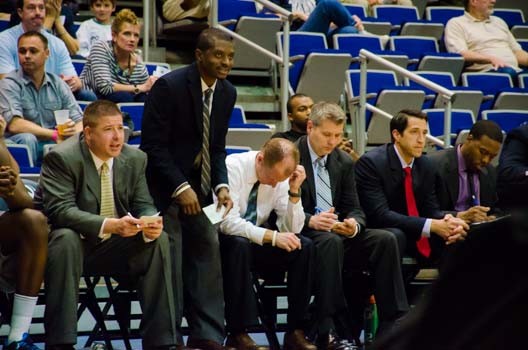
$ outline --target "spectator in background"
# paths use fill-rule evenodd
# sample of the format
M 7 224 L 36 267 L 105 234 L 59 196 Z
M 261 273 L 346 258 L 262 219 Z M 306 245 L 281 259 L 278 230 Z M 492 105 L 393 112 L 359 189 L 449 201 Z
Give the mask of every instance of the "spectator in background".
M 76 47 L 78 46 L 74 29 L 74 13 L 71 7 L 61 0 L 46 0 L 46 16 L 44 22 L 44 28 L 49 32 L 54 34 L 64 42 L 71 56 L 74 55 L 76 51 Z M 14 26 L 20 23 L 20 19 L 16 11 L 13 11 L 10 21 L 9 26 L 10 27 Z
M 514 76 L 523 70 L 519 66 L 528 66 L 528 52 L 524 51 L 509 30 L 507 25 L 501 18 L 491 15 L 494 8 L 495 0 L 464 0 L 465 11 L 464 15 L 453 18 L 446 24 L 445 33 L 445 43 L 448 51 L 461 54 L 468 66 L 467 70 L 483 72 L 487 71 L 504 72 Z
M 15 143 L 28 145 L 35 164 L 41 163 L 37 160 L 42 159 L 42 149 L 44 144 L 52 142 L 59 143 L 73 134 L 82 130 L 82 112 L 67 84 L 56 75 L 45 71 L 45 63 L 50 53 L 46 37 L 38 32 L 30 31 L 25 33 L 20 37 L 18 46 L 19 58 L 22 68 L 7 75 L 4 79 L 0 80 L 0 114 L 7 120 L 7 140 Z M 54 111 L 63 109 L 69 110 L 69 118 L 60 132 L 56 129 L 57 125 L 54 115 Z
M 43 27 L 46 14 L 46 9 L 44 0 L 17 0 L 17 12 L 21 20 L 21 23 L 0 33 L 0 78 L 2 78 L 7 74 L 19 68 L 19 61 L 17 51 L 17 45 L 19 37 L 26 31 L 35 31 L 40 32 L 47 38 L 50 55 L 46 62 L 46 72 L 58 75 L 66 82 L 78 100 L 91 101 L 96 99 L 95 93 L 89 91 L 83 90 L 81 81 L 78 76 L 73 65 L 67 49 L 64 43 L 54 35 L 47 32 Z
M 135 53 L 139 41 L 140 25 L 137 16 L 129 9 L 124 9 L 118 12 L 112 24 L 112 40 L 95 42 L 91 50 L 81 75 L 81 79 L 85 87 L 94 91 L 99 98 L 103 98 L 117 103 L 122 102 L 143 102 L 152 85 L 157 78 L 149 75 L 147 69 L 140 56 Z
M 76 54 L 85 58 L 89 55 L 92 45 L 98 41 L 112 41 L 112 32 L 111 27 L 112 19 L 111 17 L 116 8 L 116 0 L 90 0 L 90 10 L 96 16 L 83 22 L 82 22 L 76 34 L 79 44 L 79 50 Z
M 278 132 L 271 136 L 274 138 L 278 138 L 278 137 L 287 139 L 292 142 L 296 142 L 302 136 L 306 135 L 307 124 L 311 111 L 311 109 L 314 103 L 310 97 L 301 93 L 292 95 L 288 100 L 287 105 L 288 118 L 291 124 L 291 129 L 284 132 Z M 343 137 L 338 147 L 339 148 L 351 156 L 354 161 L 360 158 L 353 148 L 352 141 Z
M 206 19 L 209 13 L 210 0 L 164 0 L 162 7 L 162 14 L 165 20 L 172 22 L 188 18 L 201 19 Z

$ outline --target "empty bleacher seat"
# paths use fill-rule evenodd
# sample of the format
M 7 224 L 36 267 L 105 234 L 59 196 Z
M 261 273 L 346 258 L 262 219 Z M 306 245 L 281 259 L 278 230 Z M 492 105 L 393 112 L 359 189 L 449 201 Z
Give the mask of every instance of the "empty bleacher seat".
M 301 55 L 302 59 L 296 60 L 290 70 L 290 92 L 303 93 L 312 97 L 315 101 L 322 100 L 333 102 L 339 102 L 343 90 L 344 82 L 344 73 L 352 61 L 351 54 L 341 51 L 327 49 L 326 37 L 320 33 L 295 32 L 290 34 L 290 57 Z M 277 33 L 278 50 L 280 55 L 282 55 L 282 32 Z
M 453 142 L 461 130 L 470 129 L 475 122 L 475 118 L 471 110 L 456 109 L 452 109 L 451 114 L 451 137 Z M 440 109 L 424 109 L 423 112 L 427 114 L 428 118 L 429 133 L 433 136 L 442 138 L 444 134 L 445 109 L 438 108 Z
M 161 68 L 167 72 L 168 72 L 171 70 L 170 66 L 168 63 L 160 62 L 144 62 L 145 65 L 147 69 L 149 75 L 153 75 L 154 73 L 158 68 L 158 66 L 163 67 Z
M 6 146 L 13 157 L 19 165 L 20 169 L 21 176 L 24 176 L 28 174 L 32 174 L 38 176 L 40 172 L 40 167 L 36 167 L 33 162 L 33 158 L 30 150 L 28 146 L 24 144 L 14 144 L 8 143 Z
M 518 83 L 520 88 L 523 88 L 528 89 L 528 73 L 521 73 L 523 74 L 519 74 L 518 77 L 519 82 Z
M 393 28 L 399 30 L 404 22 L 416 22 L 420 20 L 417 8 L 414 6 L 390 5 L 378 5 L 373 7 L 373 13 L 374 17 L 381 20 L 390 22 L 393 26 Z
M 436 39 L 432 37 L 410 36 L 394 36 L 390 38 L 390 49 L 398 51 L 403 52 L 409 57 L 410 63 L 409 69 L 414 70 L 418 67 L 418 63 L 425 52 L 433 54 L 439 52 L 438 43 Z
M 499 92 L 495 97 L 493 105 L 493 109 L 509 109 L 528 110 L 528 89 L 514 88 L 512 89 L 504 89 Z
M 513 35 L 516 39 L 528 39 L 528 25 L 516 25 L 511 28 L 511 31 Z
M 0 32 L 8 28 L 9 22 L 9 20 L 5 19 L 0 19 Z
M 460 16 L 464 14 L 464 7 L 446 6 L 428 6 L 426 9 L 426 19 L 433 22 L 442 23 L 445 25 L 451 18 Z
M 437 40 L 440 40 L 442 38 L 444 31 L 444 25 L 441 23 L 437 23 L 421 21 L 419 22 L 408 22 L 404 23 L 401 29 L 400 36 L 420 36 L 433 37 Z
M 84 67 L 86 63 L 86 59 L 72 59 L 72 62 L 75 69 L 78 75 L 79 76 L 80 76 Z
M 528 123 L 528 111 L 524 110 L 487 110 L 482 112 L 482 119 L 487 120 L 491 120 L 495 122 L 500 126 L 503 131 L 508 132 L 513 129 L 525 123 Z
M 241 105 L 235 105 L 231 114 L 229 121 L 229 128 L 249 128 L 264 129 L 268 129 L 271 127 L 265 124 L 253 123 L 247 123 L 244 110 Z
M 347 9 L 351 16 L 353 15 L 357 15 L 359 18 L 363 20 L 364 19 L 367 17 L 367 14 L 364 6 L 361 5 L 349 4 L 344 3 L 343 6 Z
M 493 11 L 492 15 L 500 18 L 504 20 L 508 26 L 510 28 L 511 28 L 516 25 L 521 25 L 525 24 L 524 15 L 522 11 L 523 10 L 517 9 L 495 8 Z

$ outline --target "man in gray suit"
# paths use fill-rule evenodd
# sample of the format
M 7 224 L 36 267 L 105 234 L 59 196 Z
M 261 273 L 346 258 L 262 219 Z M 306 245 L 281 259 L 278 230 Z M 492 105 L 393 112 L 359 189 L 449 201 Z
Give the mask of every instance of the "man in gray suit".
M 100 100 L 92 103 L 85 110 L 83 122 L 83 132 L 70 138 L 53 149 L 46 157 L 42 165 L 41 184 L 44 210 L 52 226 L 48 247 L 49 251 L 45 280 L 47 293 L 45 319 L 46 349 L 72 349 L 77 340 L 76 336 L 78 288 L 81 273 L 90 274 L 108 273 L 131 278 L 137 281 L 143 317 L 140 330 L 143 341 L 143 349 L 169 349 L 176 345 L 173 293 L 170 281 L 170 260 L 167 235 L 163 231 L 162 220 L 147 216 L 154 216 L 157 211 L 149 194 L 145 178 L 146 156 L 143 152 L 125 145 L 122 116 L 117 106 L 112 102 Z

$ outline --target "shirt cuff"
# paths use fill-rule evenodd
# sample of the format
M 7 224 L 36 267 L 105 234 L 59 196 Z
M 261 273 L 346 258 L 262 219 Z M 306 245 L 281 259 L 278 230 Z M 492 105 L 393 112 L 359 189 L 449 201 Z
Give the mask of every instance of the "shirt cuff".
M 216 195 L 220 189 L 225 187 L 226 188 L 229 190 L 229 188 L 228 184 L 227 184 L 221 183 L 223 184 L 219 184 L 215 187 L 214 192 Z
M 145 243 L 149 243 L 154 241 L 156 239 L 151 239 L 145 236 L 144 232 L 142 232 L 143 239 Z
M 189 182 L 185 182 L 176 188 L 171 197 L 174 198 L 178 197 L 180 194 L 186 190 L 191 187 L 188 183 Z
M 103 233 L 104 231 L 104 227 L 107 220 L 107 218 L 104 219 L 99 232 L 98 237 L 99 239 L 100 237 L 101 241 L 104 241 L 110 238 L 111 237 L 111 233 Z
M 250 237 L 253 242 L 262 246 L 265 233 L 267 230 L 267 229 L 260 227 L 255 227 L 255 229 L 252 233 Z
M 425 223 L 422 229 L 422 236 L 429 238 L 430 238 L 430 232 L 432 221 L 432 219 L 426 219 Z

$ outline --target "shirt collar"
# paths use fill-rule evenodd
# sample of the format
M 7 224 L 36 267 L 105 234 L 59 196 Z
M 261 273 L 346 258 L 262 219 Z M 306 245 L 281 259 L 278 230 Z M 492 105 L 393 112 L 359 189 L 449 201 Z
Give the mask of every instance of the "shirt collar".
M 98 157 L 89 149 L 90 153 L 91 156 L 94 162 L 96 168 L 99 173 L 101 168 L 101 167 L 104 162 L 103 160 L 102 160 Z M 106 161 L 106 162 L 109 168 L 109 171 L 112 171 L 113 166 L 113 162 L 114 158 L 111 158 Z
M 216 87 L 217 81 L 217 80 L 209 87 L 202 78 L 200 78 L 201 82 L 202 95 L 206 90 L 211 89 L 214 94 L 214 92 Z
M 320 157 L 317 155 L 313 149 L 310 144 L 309 136 L 307 136 L 307 142 L 309 153 L 310 153 L 311 161 L 312 164 L 315 165 L 316 161 L 320 158 L 322 159 L 324 164 L 326 165 L 327 157 L 328 159 L 328 154 L 322 157 Z
M 395 143 L 394 145 L 394 149 L 397 156 L 400 161 L 402 168 L 411 167 L 412 169 L 414 162 L 415 158 L 413 157 L 412 161 L 408 164 L 406 163 L 400 154 L 396 145 Z
M 473 22 L 484 22 L 488 23 L 491 22 L 491 18 L 489 17 L 485 19 L 481 20 L 476 18 L 469 13 L 470 12 L 465 11 L 464 13 L 464 17 L 465 15 L 467 19 Z
M 17 70 L 17 76 L 23 81 L 24 85 L 33 84 L 33 81 L 24 73 L 22 68 L 21 68 Z M 45 71 L 44 76 L 44 78 L 41 86 L 43 86 L 49 83 L 50 81 L 50 80 L 47 73 Z
M 462 144 L 458 145 L 456 150 L 457 156 L 457 161 L 459 172 L 461 173 L 465 172 L 467 168 L 466 165 L 465 160 L 462 154 L 461 150 Z

